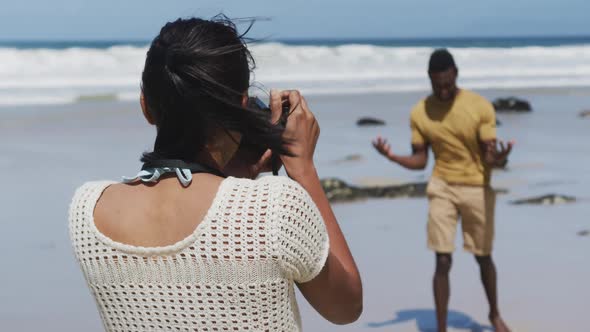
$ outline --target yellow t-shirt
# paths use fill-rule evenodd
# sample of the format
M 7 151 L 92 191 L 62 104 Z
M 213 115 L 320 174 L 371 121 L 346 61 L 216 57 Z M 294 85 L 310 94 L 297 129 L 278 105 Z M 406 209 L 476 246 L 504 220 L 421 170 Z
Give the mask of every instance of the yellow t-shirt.
M 491 103 L 481 96 L 473 92 L 461 89 L 453 101 L 445 103 L 432 96 L 428 97 L 417 104 L 411 113 L 412 144 L 427 144 L 431 146 L 435 157 L 435 166 L 432 175 L 451 183 L 473 185 L 488 185 L 490 180 L 491 168 L 484 163 L 480 142 L 496 138 L 496 126 L 495 111 Z

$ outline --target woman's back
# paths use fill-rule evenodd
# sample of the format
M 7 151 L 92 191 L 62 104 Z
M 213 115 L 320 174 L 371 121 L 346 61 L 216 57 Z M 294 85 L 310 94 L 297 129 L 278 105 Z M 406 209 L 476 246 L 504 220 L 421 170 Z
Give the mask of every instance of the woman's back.
M 143 184 L 137 182 L 112 184 L 107 187 L 101 196 L 94 211 L 94 223 L 100 232 L 117 242 L 121 242 L 137 246 L 154 247 L 166 246 L 178 242 L 193 233 L 203 219 L 210 208 L 222 182 L 223 178 L 211 174 L 202 173 L 192 175 L 196 185 L 186 187 L 179 185 L 179 179 L 172 176 L 160 178 L 157 183 Z
M 142 224 L 152 231 L 167 220 L 157 220 L 159 215 L 175 216 L 173 212 L 154 214 L 153 218 L 124 219 L 133 214 L 128 211 L 142 207 L 137 203 L 127 205 L 107 193 L 96 211 L 97 202 L 112 182 L 88 182 L 77 190 L 70 209 L 70 234 L 76 254 L 100 312 L 106 331 L 135 331 L 158 330 L 183 331 L 223 331 L 246 330 L 269 331 L 300 331 L 300 322 L 292 282 L 305 282 L 314 278 L 321 270 L 328 254 L 328 238 L 325 226 L 318 210 L 305 190 L 294 181 L 281 177 L 265 177 L 258 180 L 230 178 L 222 180 L 214 197 L 210 198 L 203 194 L 194 202 L 195 206 L 211 204 L 206 210 L 197 208 L 188 213 L 179 210 L 179 216 L 187 216 L 193 213 L 197 221 L 192 223 L 194 231 L 183 238 L 176 238 L 178 232 L 157 238 L 165 245 L 153 246 L 153 231 L 142 232 Z M 135 230 L 133 239 L 125 237 L 126 229 Z M 179 202 L 193 194 L 187 189 Z M 117 216 L 122 216 L 123 223 L 117 227 Z M 98 221 L 104 217 L 109 220 L 94 223 L 95 214 Z M 179 223 L 189 226 L 191 218 Z M 121 243 L 112 239 L 131 239 Z M 196 180 L 188 189 L 200 183 Z M 118 211 L 112 211 L 111 206 L 117 206 Z M 164 239 L 178 240 L 168 242 Z

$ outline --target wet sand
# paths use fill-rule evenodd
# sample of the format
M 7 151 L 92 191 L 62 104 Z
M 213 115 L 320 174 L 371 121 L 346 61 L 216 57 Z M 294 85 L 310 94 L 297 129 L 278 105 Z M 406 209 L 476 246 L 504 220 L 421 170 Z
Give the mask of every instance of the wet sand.
M 102 331 L 98 314 L 72 253 L 67 232 L 67 209 L 73 190 L 85 180 L 119 179 L 121 175 L 134 174 L 139 167 L 138 156 L 151 147 L 154 130 L 145 124 L 136 103 L 112 102 L 86 102 L 72 105 L 0 109 L 0 169 L 3 178 L 0 248 L 6 254 L 0 276 L 0 320 L 3 331 Z M 505 320 L 517 331 L 556 331 L 581 332 L 590 330 L 586 317 L 590 302 L 590 237 L 576 234 L 590 227 L 590 172 L 590 119 L 580 119 L 576 113 L 590 107 L 588 89 L 528 89 L 516 91 L 482 90 L 486 97 L 517 95 L 531 101 L 535 110 L 529 114 L 501 114 L 498 135 L 517 142 L 508 170 L 494 174 L 494 186 L 508 189 L 510 193 L 499 196 L 497 207 L 497 233 L 494 253 L 499 273 L 499 299 Z M 342 328 L 327 323 L 299 298 L 305 331 L 432 331 L 435 326 L 431 286 L 434 257 L 425 247 L 426 199 L 399 199 L 395 200 L 375 200 L 335 205 L 335 210 L 361 270 L 365 294 L 364 313 L 357 323 Z M 308 102 L 320 121 L 322 133 L 317 151 L 317 166 L 322 177 L 335 176 L 351 182 L 363 183 L 380 178 L 389 183 L 421 181 L 428 178 L 432 160 L 427 171 L 411 172 L 389 163 L 372 150 L 369 140 L 379 134 L 390 137 L 394 151 L 409 152 L 409 110 L 423 93 L 392 93 L 386 94 L 339 96 L 311 96 Z M 451 276 L 452 290 L 449 323 L 452 331 L 489 331 L 486 302 L 474 259 L 462 250 L 459 237 Z M 577 203 L 554 206 L 517 206 L 509 204 L 509 200 L 548 193 L 558 193 L 578 197 Z M 354 124 L 361 115 L 383 118 L 388 123 L 385 127 L 359 128 Z M 351 155 L 361 156 L 341 162 Z

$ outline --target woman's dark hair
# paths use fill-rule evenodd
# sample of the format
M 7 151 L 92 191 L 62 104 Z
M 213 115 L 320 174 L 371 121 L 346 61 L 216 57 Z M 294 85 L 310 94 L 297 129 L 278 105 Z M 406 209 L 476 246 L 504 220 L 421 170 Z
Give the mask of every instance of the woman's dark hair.
M 214 129 L 232 130 L 239 132 L 251 143 L 283 153 L 282 127 L 269 123 L 270 115 L 261 110 L 242 107 L 242 99 L 250 84 L 250 72 L 256 65 L 246 45 L 244 34 L 239 35 L 234 23 L 223 15 L 219 15 L 210 20 L 196 18 L 182 19 L 167 23 L 153 41 L 148 51 L 142 78 L 142 90 L 147 111 L 155 122 L 157 129 L 154 151 L 144 153 L 141 159 L 143 162 L 161 159 L 179 159 L 193 163 Z

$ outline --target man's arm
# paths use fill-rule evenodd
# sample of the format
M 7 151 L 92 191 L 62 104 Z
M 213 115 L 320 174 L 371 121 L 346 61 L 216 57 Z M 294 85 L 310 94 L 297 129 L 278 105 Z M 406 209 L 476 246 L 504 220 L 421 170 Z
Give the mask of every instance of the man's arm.
M 507 158 L 511 151 L 514 143 L 510 140 L 505 146 L 504 142 L 496 139 L 496 120 L 495 111 L 492 105 L 486 101 L 482 109 L 480 126 L 478 129 L 478 134 L 483 154 L 483 159 L 486 164 L 491 167 L 505 167 L 508 160 Z
M 412 144 L 412 154 L 407 156 L 403 156 L 395 154 L 391 151 L 390 145 L 387 140 L 379 137 L 373 141 L 373 145 L 378 152 L 390 160 L 397 163 L 402 166 L 408 169 L 415 170 L 422 170 L 426 167 L 428 159 L 428 145 L 424 144 Z

